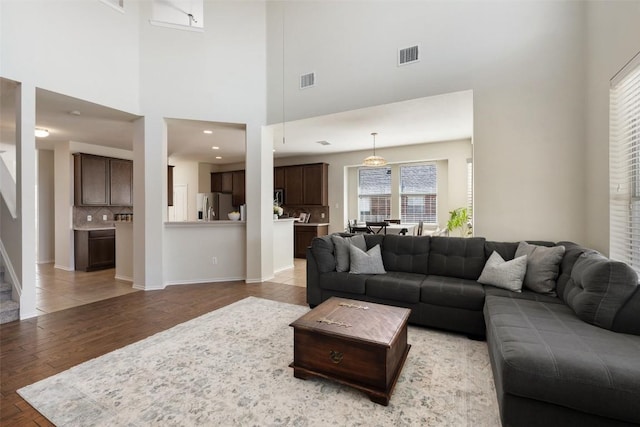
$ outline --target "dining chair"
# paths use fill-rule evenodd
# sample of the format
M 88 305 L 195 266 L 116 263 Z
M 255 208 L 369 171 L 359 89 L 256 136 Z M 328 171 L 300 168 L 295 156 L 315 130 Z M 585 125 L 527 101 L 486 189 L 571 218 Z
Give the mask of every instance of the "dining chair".
M 422 236 L 423 232 L 423 225 L 424 225 L 422 220 L 420 220 L 417 227 L 416 235 L 418 236 Z
M 350 226 L 350 233 L 353 234 L 358 234 L 356 233 L 365 234 L 372 234 L 373 232 L 369 227 L 361 226 Z
M 401 219 L 386 219 L 385 222 L 392 224 L 401 224 Z
M 384 221 L 380 222 L 366 221 L 366 226 L 370 231 L 373 234 L 380 234 L 381 232 L 386 235 L 386 229 L 389 224 L 388 222 Z

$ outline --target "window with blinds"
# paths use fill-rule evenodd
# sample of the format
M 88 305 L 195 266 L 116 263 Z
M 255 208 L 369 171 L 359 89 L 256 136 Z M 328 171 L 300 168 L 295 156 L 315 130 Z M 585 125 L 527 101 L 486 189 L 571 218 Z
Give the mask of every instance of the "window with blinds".
M 391 170 L 388 166 L 383 168 L 360 168 L 358 174 L 358 209 L 360 221 L 382 221 L 389 218 L 391 213 Z
M 610 181 L 610 258 L 630 264 L 640 274 L 640 53 L 611 80 L 610 97 L 610 163 L 609 167 Z
M 401 221 L 411 223 L 422 221 L 426 223 L 433 224 L 437 224 L 437 169 L 435 164 L 424 164 L 420 165 L 405 165 L 400 167 L 400 177 Z

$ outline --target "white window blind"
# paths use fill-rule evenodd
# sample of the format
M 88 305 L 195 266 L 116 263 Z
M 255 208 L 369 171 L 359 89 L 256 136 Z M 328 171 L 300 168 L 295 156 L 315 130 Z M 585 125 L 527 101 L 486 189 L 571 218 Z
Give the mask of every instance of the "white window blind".
M 629 264 L 636 272 L 640 272 L 640 53 L 612 80 L 610 92 L 610 163 L 609 167 L 610 181 L 610 258 Z
M 358 208 L 360 221 L 382 221 L 390 217 L 391 211 L 391 170 L 388 166 L 384 168 L 363 168 L 359 169 L 359 183 L 358 188 L 359 204 Z
M 437 169 L 435 164 L 424 164 L 420 165 L 406 165 L 400 167 L 401 222 L 414 222 L 423 221 L 430 224 L 437 224 Z

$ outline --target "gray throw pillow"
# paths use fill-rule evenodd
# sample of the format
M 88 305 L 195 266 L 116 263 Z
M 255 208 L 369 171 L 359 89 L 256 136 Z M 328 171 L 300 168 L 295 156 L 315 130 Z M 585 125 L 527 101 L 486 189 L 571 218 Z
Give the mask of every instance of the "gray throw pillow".
M 350 248 L 351 267 L 349 272 L 353 274 L 386 274 L 383 263 L 381 253 L 380 245 L 376 245 L 366 252 L 363 251 L 354 245 L 350 245 L 349 250 Z
M 348 272 L 350 269 L 350 257 L 349 246 L 354 245 L 363 251 L 367 251 L 364 235 L 360 234 L 350 237 L 344 237 L 337 235 L 332 235 L 331 238 L 334 245 L 336 261 L 336 271 L 341 272 Z
M 525 255 L 506 262 L 495 250 L 493 252 L 487 261 L 481 274 L 477 281 L 482 284 L 489 285 L 509 290 L 515 292 L 521 292 L 527 266 L 527 256 Z
M 520 242 L 516 251 L 515 257 L 527 255 L 527 268 L 524 280 L 524 287 L 538 293 L 555 296 L 556 280 L 558 276 L 560 263 L 564 255 L 565 247 L 561 246 L 548 247 L 529 244 L 525 242 Z

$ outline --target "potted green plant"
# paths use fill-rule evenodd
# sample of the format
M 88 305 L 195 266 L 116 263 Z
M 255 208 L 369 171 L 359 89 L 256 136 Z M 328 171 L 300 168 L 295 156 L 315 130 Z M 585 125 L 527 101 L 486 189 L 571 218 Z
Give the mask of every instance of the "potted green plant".
M 471 219 L 468 208 L 464 207 L 461 207 L 449 212 L 450 213 L 450 217 L 447 223 L 447 229 L 450 233 L 455 230 L 459 229 L 459 233 L 460 237 L 465 237 L 470 236 L 472 232 Z

